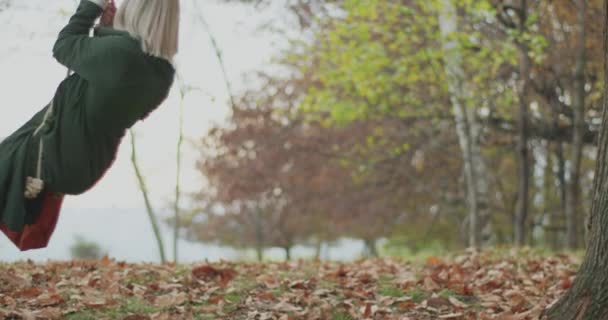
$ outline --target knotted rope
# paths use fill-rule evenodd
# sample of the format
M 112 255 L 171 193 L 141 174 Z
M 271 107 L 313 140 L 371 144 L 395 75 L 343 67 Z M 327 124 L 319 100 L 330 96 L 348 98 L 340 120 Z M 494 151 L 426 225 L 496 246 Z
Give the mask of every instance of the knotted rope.
M 42 179 L 42 164 L 44 144 L 42 137 L 40 137 L 39 144 L 37 161 L 36 172 L 36 177 L 26 177 L 26 183 L 24 195 L 26 199 L 33 199 L 37 198 L 44 188 L 44 182 Z M 33 134 L 34 138 L 46 124 L 49 117 L 53 112 L 53 99 L 50 103 L 41 123 L 36 129 Z

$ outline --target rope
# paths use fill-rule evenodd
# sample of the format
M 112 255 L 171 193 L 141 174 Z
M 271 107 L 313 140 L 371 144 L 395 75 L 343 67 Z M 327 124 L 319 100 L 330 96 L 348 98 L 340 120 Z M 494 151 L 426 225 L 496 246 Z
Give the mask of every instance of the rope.
M 26 177 L 26 184 L 24 194 L 25 198 L 29 199 L 33 199 L 37 198 L 42 191 L 44 187 L 44 182 L 41 178 L 42 174 L 42 163 L 44 144 L 42 137 L 40 137 L 40 141 L 38 151 L 37 163 L 36 170 L 36 177 Z M 46 124 L 48 118 L 53 112 L 54 99 L 52 99 L 40 125 L 36 129 L 33 134 L 34 138 L 39 132 Z M 66 78 L 70 76 L 71 71 L 68 67 Z M 78 0 L 76 0 L 76 4 L 78 7 Z
M 42 174 L 42 163 L 44 144 L 42 137 L 40 137 L 38 152 L 36 174 L 36 178 L 28 177 L 26 179 L 26 187 L 24 195 L 27 199 L 36 199 L 44 187 L 44 182 L 41 178 Z M 33 134 L 34 137 L 37 136 L 40 131 L 46 124 L 49 117 L 53 112 L 53 99 L 50 103 L 41 123 L 36 129 Z

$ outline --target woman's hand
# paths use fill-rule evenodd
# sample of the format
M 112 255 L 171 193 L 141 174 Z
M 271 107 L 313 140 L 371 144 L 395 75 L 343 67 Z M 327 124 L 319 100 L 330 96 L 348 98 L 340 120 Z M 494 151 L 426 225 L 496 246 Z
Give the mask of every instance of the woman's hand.
M 106 6 L 100 20 L 100 25 L 106 27 L 110 27 L 112 26 L 114 21 L 114 17 L 116 13 L 116 8 L 114 0 L 106 0 Z

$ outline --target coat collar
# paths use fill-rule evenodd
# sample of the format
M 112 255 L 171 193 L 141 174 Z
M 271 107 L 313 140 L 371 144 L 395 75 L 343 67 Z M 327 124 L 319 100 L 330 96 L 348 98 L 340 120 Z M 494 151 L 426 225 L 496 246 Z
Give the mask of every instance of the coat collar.
M 97 26 L 95 29 L 96 33 L 95 34 L 99 36 L 111 36 L 115 35 L 126 36 L 131 37 L 131 36 L 127 31 L 115 29 L 111 27 L 109 27 Z M 138 40 L 140 39 L 135 39 Z
M 140 44 L 141 44 L 141 39 L 134 37 L 128 32 L 123 30 L 115 29 L 111 27 L 108 27 L 99 26 L 95 27 L 95 35 L 103 37 L 104 36 L 125 36 L 136 41 Z M 161 60 L 170 66 L 172 70 L 176 69 L 172 62 L 167 60 L 163 58 L 152 56 L 155 59 Z

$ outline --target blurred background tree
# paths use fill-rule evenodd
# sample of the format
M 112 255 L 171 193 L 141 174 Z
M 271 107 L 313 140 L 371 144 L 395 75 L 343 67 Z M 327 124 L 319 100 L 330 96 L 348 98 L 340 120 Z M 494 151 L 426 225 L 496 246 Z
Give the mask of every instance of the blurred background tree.
M 438 0 L 300 1 L 284 1 L 300 31 L 296 36 L 272 29 L 289 43 L 275 59 L 271 70 L 257 73 L 260 84 L 235 97 L 228 125 L 217 125 L 200 142 L 201 155 L 197 165 L 204 183 L 196 197 L 202 208 L 181 224 L 191 239 L 255 248 L 261 260 L 264 247 L 282 247 L 290 258 L 290 248 L 297 244 L 313 245 L 346 237 L 363 240 L 368 255 L 376 255 L 378 240 L 387 238 L 389 247 L 401 246 L 412 251 L 439 246 L 445 249 L 493 245 L 528 245 L 576 249 L 582 245 L 585 232 L 582 223 L 589 209 L 603 85 L 601 27 L 592 22 L 601 19 L 601 0 L 583 2 Z M 268 1 L 249 1 L 263 11 Z
M 107 255 L 101 247 L 100 245 L 93 241 L 88 240 L 79 234 L 77 237 L 76 235 L 73 245 L 70 247 L 70 251 L 72 259 L 97 260 L 101 258 L 105 255 Z

